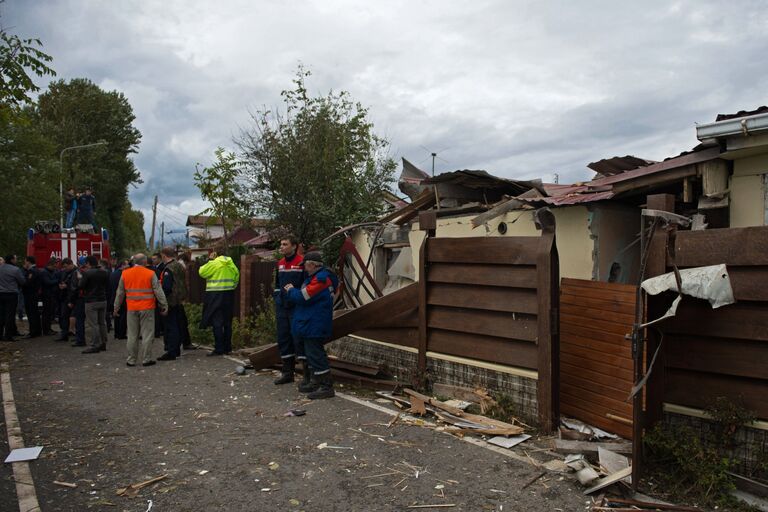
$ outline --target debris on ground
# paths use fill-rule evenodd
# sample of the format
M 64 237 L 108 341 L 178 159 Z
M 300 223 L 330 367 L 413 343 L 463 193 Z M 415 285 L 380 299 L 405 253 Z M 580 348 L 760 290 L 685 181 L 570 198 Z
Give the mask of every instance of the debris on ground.
M 162 480 L 166 479 L 169 475 L 165 474 L 154 478 L 141 482 L 133 484 L 123 488 L 119 488 L 116 492 L 117 495 L 131 498 L 137 496 L 139 491 L 144 488 Z
M 282 415 L 288 417 L 297 417 L 306 415 L 306 410 L 302 409 L 292 409 Z
M 395 418 L 403 423 L 433 428 L 456 435 L 460 437 L 469 434 L 476 434 L 500 437 L 520 436 L 524 433 L 525 427 L 504 422 L 481 415 L 468 413 L 454 403 L 444 402 L 407 388 L 403 390 L 407 398 L 386 392 L 377 392 L 378 396 L 393 401 L 397 407 L 406 408 L 407 412 L 421 416 L 432 415 L 449 426 L 441 427 L 429 422 L 418 422 L 415 418 L 401 417 Z M 518 438 L 512 446 L 529 438 L 522 439 Z
M 73 483 L 66 482 L 60 481 L 53 481 L 52 484 L 60 486 L 70 488 L 77 488 L 77 484 Z
M 643 501 L 630 499 L 610 497 L 605 496 L 590 509 L 594 511 L 610 511 L 614 512 L 639 510 L 671 511 L 682 512 L 702 512 L 702 509 L 695 507 L 674 505 L 657 502 Z

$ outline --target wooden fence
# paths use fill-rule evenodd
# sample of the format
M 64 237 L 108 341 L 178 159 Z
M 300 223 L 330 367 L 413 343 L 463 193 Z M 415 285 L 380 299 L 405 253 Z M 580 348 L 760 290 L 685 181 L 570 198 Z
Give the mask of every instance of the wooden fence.
M 418 349 L 418 374 L 424 375 L 428 353 L 444 354 L 523 369 L 537 380 L 537 397 L 540 427 L 550 431 L 559 417 L 558 268 L 554 229 L 554 216 L 547 210 L 537 212 L 542 231 L 539 237 L 426 238 L 420 249 L 420 278 L 419 282 L 339 316 L 334 322 L 334 338 L 353 333 L 364 337 Z
M 236 289 L 234 315 L 242 320 L 245 316 L 254 314 L 260 307 L 264 307 L 266 298 L 270 296 L 272 292 L 274 271 L 276 263 L 272 261 L 259 261 L 257 256 L 245 255 L 236 263 L 241 273 L 240 283 Z M 187 267 L 188 302 L 192 304 L 202 304 L 206 283 L 198 274 L 199 264 L 194 260 Z
M 562 413 L 631 440 L 632 434 L 632 403 L 628 399 L 633 383 L 632 371 L 633 365 L 630 342 L 624 337 L 632 331 L 636 298 L 636 287 L 631 285 L 564 278 L 561 282 L 561 346 L 561 382 L 560 405 Z
M 661 419 L 665 403 L 701 409 L 713 404 L 716 397 L 725 397 L 755 412 L 758 418 L 768 419 L 768 299 L 768 226 L 679 232 L 668 242 L 665 234 L 654 238 L 656 260 L 648 264 L 657 274 L 672 270 L 673 261 L 680 269 L 726 263 L 737 303 L 713 310 L 707 301 L 684 297 L 675 317 L 658 323 L 658 330 L 649 330 L 649 355 L 661 343 L 662 348 L 648 384 L 647 415 L 651 423 Z M 665 311 L 671 299 L 668 293 L 664 296 L 650 297 L 648 305 L 649 317 L 654 318 Z M 664 251 L 668 243 L 671 250 Z

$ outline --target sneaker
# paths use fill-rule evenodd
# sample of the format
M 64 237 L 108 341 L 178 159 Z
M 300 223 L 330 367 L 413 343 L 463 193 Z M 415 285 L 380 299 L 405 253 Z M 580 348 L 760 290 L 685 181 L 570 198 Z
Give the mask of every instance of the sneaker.
M 134 363 L 128 363 L 127 361 L 126 366 L 129 367 L 134 367 L 137 365 Z

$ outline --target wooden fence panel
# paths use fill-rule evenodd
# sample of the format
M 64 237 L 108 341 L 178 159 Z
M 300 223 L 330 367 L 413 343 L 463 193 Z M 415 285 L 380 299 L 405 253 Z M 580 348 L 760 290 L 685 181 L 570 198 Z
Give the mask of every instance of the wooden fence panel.
M 674 237 L 674 249 L 666 258 L 666 272 L 672 271 L 673 262 L 680 268 L 726 264 L 737 303 L 713 310 L 707 301 L 684 297 L 675 317 L 661 322 L 656 326 L 663 334 L 661 365 L 654 370 L 655 385 L 649 388 L 649 418 L 661 418 L 661 409 L 664 402 L 695 408 L 707 408 L 719 396 L 748 407 L 761 419 L 768 419 L 768 292 L 768 226 L 698 231 L 678 231 Z M 649 297 L 649 311 L 664 311 L 671 298 L 667 296 Z
M 627 438 L 632 439 L 632 404 L 628 399 L 632 386 L 632 371 L 633 365 L 630 342 L 624 337 L 632 331 L 636 295 L 634 286 L 621 284 L 571 279 L 562 279 L 560 292 L 561 318 L 560 348 L 561 352 L 561 390 L 560 405 L 562 413 Z M 616 420 L 623 417 L 626 421 Z

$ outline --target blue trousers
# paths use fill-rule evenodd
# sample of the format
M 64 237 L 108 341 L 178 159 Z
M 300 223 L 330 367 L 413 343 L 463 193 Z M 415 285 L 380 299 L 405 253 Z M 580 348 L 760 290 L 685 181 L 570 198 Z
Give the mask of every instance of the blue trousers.
M 218 353 L 230 353 L 232 349 L 231 337 L 232 338 L 232 315 L 227 315 L 219 308 L 213 315 L 211 320 L 215 343 L 214 351 Z
M 306 359 L 304 345 L 297 338 L 293 336 L 291 329 L 291 320 L 292 310 L 276 306 L 277 330 L 277 342 L 281 359 L 285 359 L 296 358 L 301 360 Z
M 300 342 L 303 344 L 308 364 L 315 374 L 321 374 L 328 373 L 330 370 L 328 359 L 324 346 L 325 338 L 300 338 Z

